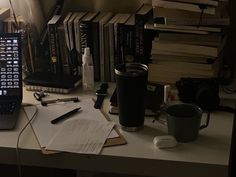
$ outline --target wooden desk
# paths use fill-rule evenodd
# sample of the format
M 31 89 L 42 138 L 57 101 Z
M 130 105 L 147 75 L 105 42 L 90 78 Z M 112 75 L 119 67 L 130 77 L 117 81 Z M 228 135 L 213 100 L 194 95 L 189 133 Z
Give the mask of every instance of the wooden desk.
M 141 131 L 135 132 L 125 132 L 121 130 L 121 132 L 127 140 L 128 144 L 124 145 L 104 148 L 101 155 L 78 154 L 68 153 L 63 153 L 51 155 L 43 155 L 40 150 L 39 147 L 30 127 L 27 128 L 20 139 L 20 155 L 22 164 L 25 165 L 47 167 L 51 167 L 82 170 L 89 171 L 106 172 L 130 174 L 149 176 L 168 177 L 227 177 L 229 155 L 232 129 L 233 115 L 229 113 L 221 112 L 217 112 L 212 114 L 209 127 L 200 131 L 199 137 L 196 141 L 189 143 L 183 143 L 172 149 L 168 149 L 162 150 L 155 147 L 152 142 L 153 138 L 158 135 L 162 135 L 166 134 L 166 127 L 157 123 L 152 123 L 152 118 L 145 118 L 145 127 Z M 7 164 L 17 164 L 16 151 L 16 143 L 17 137 L 22 127 L 28 122 L 22 110 L 16 129 L 12 131 L 0 131 L 0 163 Z M 33 92 L 24 91 L 24 103 L 37 103 L 32 96 Z M 79 90 L 68 95 L 59 95 L 61 97 L 78 96 L 82 99 L 88 95 Z M 105 101 L 104 108 L 107 113 L 109 102 L 109 98 L 112 92 L 110 89 L 110 94 Z M 111 119 L 118 122 L 118 116 L 110 115 Z M 50 94 L 50 98 L 58 98 L 59 96 L 54 94 Z

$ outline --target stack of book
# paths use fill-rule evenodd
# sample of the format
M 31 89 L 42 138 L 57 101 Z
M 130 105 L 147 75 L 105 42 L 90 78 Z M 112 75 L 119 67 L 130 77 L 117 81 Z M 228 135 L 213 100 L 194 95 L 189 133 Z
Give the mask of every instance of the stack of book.
M 226 2 L 213 0 L 152 0 L 153 12 L 153 21 L 146 24 L 144 27 L 158 31 L 156 36 L 152 43 L 151 57 L 152 63 L 149 64 L 149 81 L 153 82 L 173 84 L 182 77 L 206 78 L 217 77 L 219 73 L 221 60 L 226 38 L 225 30 L 229 23 L 229 18 L 225 12 L 226 6 Z

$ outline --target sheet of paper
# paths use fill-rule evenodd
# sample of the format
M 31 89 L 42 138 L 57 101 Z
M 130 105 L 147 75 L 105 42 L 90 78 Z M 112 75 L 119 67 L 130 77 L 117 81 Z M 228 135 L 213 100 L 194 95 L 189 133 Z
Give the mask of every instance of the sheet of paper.
M 82 153 L 99 154 L 108 136 L 112 129 L 115 124 L 114 122 L 108 122 L 85 119 L 71 119 L 64 123 L 62 127 L 52 139 L 46 147 L 47 150 L 53 150 L 69 152 L 78 153 Z
M 45 106 L 38 105 L 37 108 L 38 108 L 38 112 L 37 116 L 33 119 L 32 124 L 33 129 L 38 139 L 39 143 L 41 147 L 45 147 L 49 143 L 51 139 L 57 132 L 62 126 L 65 122 L 71 119 L 83 119 L 94 120 L 103 122 L 107 122 L 106 118 L 104 116 L 101 112 L 100 110 L 96 109 L 93 108 L 94 103 L 92 99 L 84 99 L 77 103 L 71 102 L 52 104 L 49 105 L 45 107 Z M 81 107 L 81 111 L 80 111 L 72 116 L 68 119 L 57 124 L 51 124 L 51 122 L 50 121 L 78 107 Z M 31 106 L 27 107 L 25 107 L 25 110 L 29 118 L 31 118 L 35 111 L 35 107 Z M 116 131 L 115 130 L 112 130 L 108 138 L 112 138 L 120 136 L 116 133 Z
M 46 106 L 37 105 L 38 112 L 35 118 L 33 119 L 32 124 L 33 129 L 35 134 L 36 134 L 38 140 L 41 147 L 45 147 L 58 130 L 60 129 L 62 125 L 61 123 L 55 124 L 51 124 L 51 122 L 50 121 L 64 114 L 64 113 L 74 109 L 74 108 L 79 107 L 78 104 L 72 103 L 71 104 L 65 103 L 64 104 L 60 103 L 61 104 L 55 104 L 44 107 Z M 32 106 L 24 107 L 24 108 L 29 118 L 31 118 L 35 110 L 35 107 Z M 73 115 L 76 117 L 77 115 L 78 114 Z

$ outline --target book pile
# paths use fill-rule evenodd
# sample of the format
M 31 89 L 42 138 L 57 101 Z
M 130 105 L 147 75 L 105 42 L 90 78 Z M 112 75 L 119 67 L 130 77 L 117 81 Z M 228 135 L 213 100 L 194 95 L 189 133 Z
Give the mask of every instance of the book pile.
M 226 2 L 215 0 L 152 0 L 153 12 L 153 21 L 145 25 L 145 28 L 156 30 L 158 32 L 152 43 L 151 57 L 152 63 L 149 64 L 149 81 L 153 82 L 173 84 L 182 77 L 206 78 L 217 77 L 220 69 L 220 64 L 226 39 L 226 35 L 225 30 L 229 24 L 229 18 L 226 12 Z

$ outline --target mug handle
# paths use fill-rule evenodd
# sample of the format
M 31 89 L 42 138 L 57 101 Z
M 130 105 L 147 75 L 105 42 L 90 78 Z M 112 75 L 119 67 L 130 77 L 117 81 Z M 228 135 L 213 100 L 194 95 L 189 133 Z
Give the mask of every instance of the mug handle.
M 160 106 L 160 110 L 158 110 L 153 121 L 154 123 L 156 121 L 163 125 L 167 125 L 167 121 L 165 117 L 163 120 L 161 115 L 166 114 L 166 104 L 164 104 Z
M 204 124 L 200 126 L 200 130 L 205 128 L 208 127 L 210 119 L 210 112 L 208 111 L 204 111 L 202 112 L 207 114 L 207 115 L 205 124 Z

